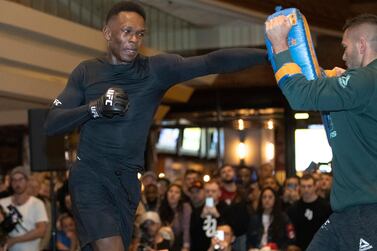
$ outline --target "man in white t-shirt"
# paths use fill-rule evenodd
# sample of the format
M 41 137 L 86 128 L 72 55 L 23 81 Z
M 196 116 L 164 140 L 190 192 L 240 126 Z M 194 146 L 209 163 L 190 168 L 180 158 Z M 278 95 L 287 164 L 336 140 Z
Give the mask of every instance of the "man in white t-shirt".
M 9 212 L 8 206 L 11 205 L 17 209 L 22 216 L 21 220 L 9 234 L 6 245 L 9 251 L 39 251 L 39 242 L 46 232 L 47 224 L 48 220 L 46 210 L 42 201 L 33 196 L 30 196 L 27 191 L 29 175 L 27 170 L 23 167 L 16 167 L 11 171 L 10 178 L 12 188 L 15 193 L 11 196 L 7 197 L 0 200 L 0 204 L 8 214 Z

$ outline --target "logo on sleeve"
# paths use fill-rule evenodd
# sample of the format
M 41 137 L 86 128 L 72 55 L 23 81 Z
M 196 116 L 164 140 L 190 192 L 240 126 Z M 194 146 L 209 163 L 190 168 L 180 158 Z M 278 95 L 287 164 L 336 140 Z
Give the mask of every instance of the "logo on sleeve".
M 350 78 L 350 76 L 348 75 L 344 75 L 346 76 L 342 76 L 338 78 L 338 82 L 339 84 L 342 88 L 346 88 L 348 84 L 348 82 Z
M 362 237 L 359 242 L 359 251 L 365 251 L 373 248 L 372 244 L 371 246 L 367 241 L 365 241 Z
M 60 100 L 56 99 L 53 101 L 53 105 L 56 106 L 62 105 L 62 102 Z

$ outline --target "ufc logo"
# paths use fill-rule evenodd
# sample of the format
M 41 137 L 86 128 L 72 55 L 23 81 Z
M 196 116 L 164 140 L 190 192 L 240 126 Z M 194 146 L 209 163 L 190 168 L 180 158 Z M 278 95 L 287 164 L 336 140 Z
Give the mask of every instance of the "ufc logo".
M 106 98 L 107 98 L 105 102 L 105 106 L 106 105 L 112 106 L 113 104 L 114 91 L 115 92 L 113 89 L 109 89 L 106 94 Z
M 91 106 L 90 108 L 92 116 L 94 117 L 92 118 L 96 118 L 100 117 L 95 106 Z

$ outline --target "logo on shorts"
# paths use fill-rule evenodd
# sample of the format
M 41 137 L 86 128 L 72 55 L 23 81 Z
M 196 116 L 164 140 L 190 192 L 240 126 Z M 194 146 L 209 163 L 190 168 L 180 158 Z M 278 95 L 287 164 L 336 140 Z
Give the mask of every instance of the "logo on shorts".
M 56 99 L 53 101 L 53 105 L 56 106 L 62 105 L 61 101 L 57 99 Z
M 329 230 L 328 229 L 328 225 L 330 224 L 330 220 L 328 218 L 324 224 L 323 222 L 323 226 L 322 224 L 321 229 Z
M 345 76 L 340 76 L 342 77 L 338 78 L 338 82 L 339 84 L 342 88 L 346 88 L 348 84 L 348 82 L 351 76 L 347 75 Z
M 362 238 L 360 238 L 359 247 L 359 251 L 365 251 L 373 248 L 373 246 L 371 245 L 366 241 Z

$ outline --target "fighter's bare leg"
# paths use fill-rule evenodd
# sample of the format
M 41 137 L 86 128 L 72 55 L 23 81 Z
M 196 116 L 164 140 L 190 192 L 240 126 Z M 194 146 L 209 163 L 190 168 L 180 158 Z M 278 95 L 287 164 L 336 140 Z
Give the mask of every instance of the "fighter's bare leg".
M 121 236 L 117 235 L 118 236 L 113 236 L 100 239 L 95 241 L 91 244 L 94 250 L 95 251 L 110 251 L 108 250 L 115 251 L 125 251 L 125 250 Z

